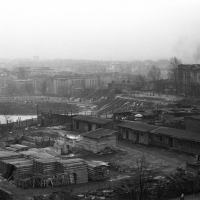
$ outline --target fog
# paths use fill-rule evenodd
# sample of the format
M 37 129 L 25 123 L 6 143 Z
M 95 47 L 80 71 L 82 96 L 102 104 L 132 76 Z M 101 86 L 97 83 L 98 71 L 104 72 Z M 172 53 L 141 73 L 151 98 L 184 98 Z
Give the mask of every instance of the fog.
M 176 56 L 184 62 L 193 62 L 197 61 L 200 41 L 200 0 L 170 0 L 166 1 L 154 0 L 4 0 L 0 2 L 0 58 L 31 58 L 36 55 L 44 59 L 64 58 L 69 59 L 114 60 L 131 60 L 164 59 Z

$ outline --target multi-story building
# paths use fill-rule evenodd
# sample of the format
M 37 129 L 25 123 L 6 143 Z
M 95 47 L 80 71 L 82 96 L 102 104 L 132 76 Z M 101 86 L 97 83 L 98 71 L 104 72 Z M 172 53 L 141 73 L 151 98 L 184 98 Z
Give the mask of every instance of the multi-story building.
M 95 88 L 99 87 L 100 83 L 100 81 L 99 76 L 95 76 L 89 75 L 90 76 L 86 76 L 84 79 L 85 83 L 85 88 Z
M 178 65 L 178 78 L 177 76 L 178 82 L 178 89 L 180 93 L 183 93 L 187 95 L 198 96 L 200 95 L 200 64 L 182 64 Z

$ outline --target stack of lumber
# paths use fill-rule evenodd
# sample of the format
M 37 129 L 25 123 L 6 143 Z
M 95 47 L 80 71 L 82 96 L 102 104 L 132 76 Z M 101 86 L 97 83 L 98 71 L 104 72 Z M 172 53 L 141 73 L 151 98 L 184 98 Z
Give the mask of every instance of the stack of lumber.
M 0 172 L 1 174 L 4 167 L 3 165 L 5 164 L 1 161 L 4 160 L 18 158 L 22 157 L 21 156 L 20 154 L 10 151 L 9 151 L 3 150 L 5 151 L 0 151 Z
M 59 159 L 53 158 L 48 158 L 44 159 L 35 159 L 33 162 L 33 166 L 34 172 L 35 174 L 39 174 L 49 176 L 51 176 L 57 173 L 57 162 L 55 162 Z
M 105 164 L 92 161 L 86 161 L 87 165 L 88 172 L 88 176 L 89 180 L 100 180 L 108 178 L 107 168 Z
M 60 160 L 58 162 L 58 169 L 60 169 L 60 173 L 66 173 L 70 174 L 70 177 L 74 177 L 73 176 L 73 174 L 76 174 L 77 176 L 77 180 L 76 182 L 77 184 L 84 183 L 88 182 L 88 178 L 87 165 L 83 159 L 75 158 L 77 159 Z M 71 184 L 73 184 L 73 180 L 70 178 Z
M 10 147 L 16 149 L 18 151 L 26 151 L 30 148 L 28 146 L 17 144 L 13 144 L 11 145 L 10 146 Z
M 2 164 L 2 176 L 7 179 L 8 178 L 12 176 L 14 171 L 18 172 L 16 173 L 25 174 L 23 175 L 27 174 L 31 174 L 32 172 L 33 162 L 24 158 L 17 158 L 13 159 L 8 159 L 0 161 L 4 164 Z
M 16 169 L 15 171 L 18 173 L 23 174 L 32 174 L 33 172 L 33 161 L 31 160 L 27 160 L 26 158 L 26 162 L 22 162 L 22 161 L 17 163 L 14 165 Z
M 5 150 L 16 152 L 17 150 L 17 149 L 10 147 L 6 147 Z
M 55 158 L 53 156 L 46 153 L 37 152 L 35 151 L 29 150 L 27 151 L 23 151 L 19 153 L 22 155 L 23 155 L 23 157 L 30 159 L 44 159 Z
M 24 145 L 29 146 L 27 147 L 35 148 L 36 146 L 37 145 L 33 142 L 25 141 L 21 141 L 21 144 Z

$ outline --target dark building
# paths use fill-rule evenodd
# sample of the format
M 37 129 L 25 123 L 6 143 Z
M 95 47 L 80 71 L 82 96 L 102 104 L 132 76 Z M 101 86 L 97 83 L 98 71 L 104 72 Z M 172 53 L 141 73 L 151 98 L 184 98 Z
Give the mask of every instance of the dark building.
M 73 117 L 73 129 L 76 130 L 82 131 L 84 132 L 93 131 L 100 128 L 112 129 L 116 129 L 115 124 L 116 124 L 113 120 L 109 119 L 102 118 L 93 116 L 89 116 L 81 115 L 79 116 Z
M 199 97 L 200 93 L 200 64 L 181 64 L 179 65 L 178 66 L 178 78 L 177 76 L 178 84 L 178 89 L 180 93 L 184 93 L 186 95 L 195 96 Z
M 168 148 L 180 151 L 197 155 L 200 155 L 200 134 L 196 132 L 194 132 L 178 129 L 164 127 L 160 127 L 151 131 L 150 132 L 150 143 L 153 145 Z
M 155 126 L 140 122 L 128 121 L 124 121 L 124 122 L 117 125 L 119 129 L 119 134 L 120 134 L 122 139 L 130 140 L 134 142 L 135 143 L 139 143 L 148 145 L 149 143 L 149 135 L 151 130 L 158 128 L 158 126 Z

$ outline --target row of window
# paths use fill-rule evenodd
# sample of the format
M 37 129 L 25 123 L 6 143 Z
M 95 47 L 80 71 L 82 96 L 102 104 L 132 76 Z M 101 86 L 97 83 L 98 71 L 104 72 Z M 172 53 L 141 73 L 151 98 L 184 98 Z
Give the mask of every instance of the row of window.
M 185 140 L 181 141 L 183 140 L 178 140 L 178 144 L 184 146 L 193 147 L 191 148 L 196 148 L 200 149 L 200 143 L 188 141 L 183 141 Z

